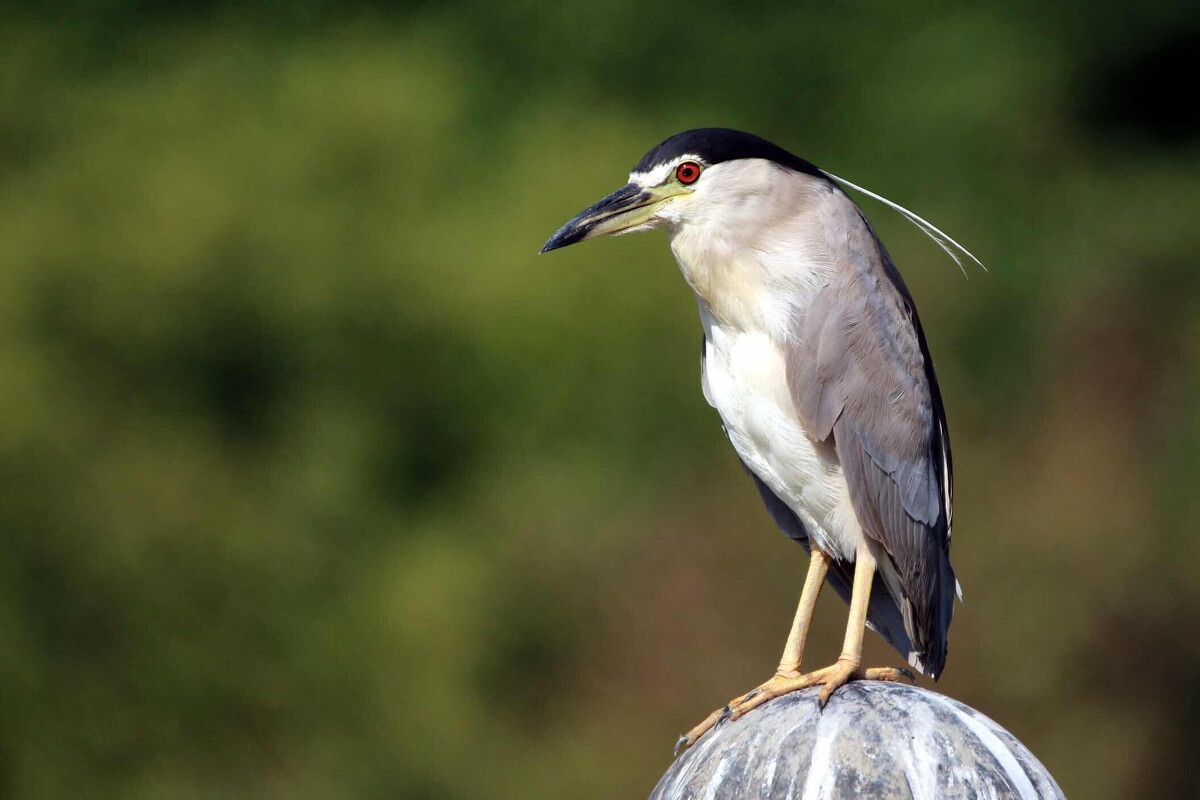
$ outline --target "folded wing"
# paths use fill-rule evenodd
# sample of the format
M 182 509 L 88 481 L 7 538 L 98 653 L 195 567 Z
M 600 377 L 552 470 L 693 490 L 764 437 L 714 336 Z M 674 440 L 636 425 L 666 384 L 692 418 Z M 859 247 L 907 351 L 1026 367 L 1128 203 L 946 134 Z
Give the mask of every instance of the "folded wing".
M 956 584 L 948 555 L 952 509 L 952 465 L 944 411 L 928 349 L 912 298 L 881 242 L 854 204 L 844 197 L 845 219 L 828 227 L 828 247 L 835 260 L 834 278 L 795 316 L 788 348 L 788 381 L 798 412 L 811 436 L 822 441 L 832 437 L 857 517 L 867 536 L 881 544 L 889 560 L 880 570 L 899 609 L 912 647 L 908 660 L 922 672 L 936 677 L 942 670 Z

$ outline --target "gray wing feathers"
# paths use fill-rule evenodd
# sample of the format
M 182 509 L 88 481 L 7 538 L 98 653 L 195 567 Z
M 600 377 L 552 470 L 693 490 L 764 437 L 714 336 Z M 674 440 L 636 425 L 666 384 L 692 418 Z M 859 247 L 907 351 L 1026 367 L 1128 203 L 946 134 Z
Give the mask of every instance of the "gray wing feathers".
M 788 348 L 788 382 L 801 417 L 812 436 L 823 441 L 832 435 L 856 514 L 866 534 L 881 544 L 894 564 L 904 597 L 896 598 L 915 652 L 907 655 L 926 673 L 936 676 L 943 668 L 955 585 L 948 557 L 950 502 L 950 459 L 940 395 L 913 301 L 881 243 L 853 203 L 843 196 L 842 218 L 828 227 L 827 243 L 837 265 L 833 278 L 795 318 Z
M 875 281 L 844 280 L 824 288 L 799 322 L 803 327 L 789 351 L 789 383 L 798 401 L 798 411 L 813 437 L 827 440 L 838 420 L 848 416 L 856 427 L 858 440 L 868 455 L 897 482 L 905 511 L 930 526 L 936 522 L 941 502 L 936 469 L 928 451 L 929 434 L 933 426 L 932 400 L 922 366 L 923 357 L 909 313 L 896 291 Z M 894 298 L 880 298 L 880 293 L 893 294 Z
M 949 625 L 955 583 L 944 541 L 936 528 L 911 517 L 901 501 L 899 484 L 866 452 L 852 426 L 839 420 L 833 431 L 836 448 L 857 514 L 867 534 L 882 543 L 894 566 L 901 590 L 896 602 L 909 638 L 916 646 L 902 653 L 922 672 L 936 677 L 944 665 L 946 650 L 946 630 Z

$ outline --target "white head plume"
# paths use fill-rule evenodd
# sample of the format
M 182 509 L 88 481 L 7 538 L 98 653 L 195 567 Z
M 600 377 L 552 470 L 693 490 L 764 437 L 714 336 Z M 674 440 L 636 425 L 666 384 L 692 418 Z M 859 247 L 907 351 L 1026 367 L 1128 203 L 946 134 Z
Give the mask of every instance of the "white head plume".
M 837 182 L 883 203 L 898 212 L 932 240 L 952 258 L 966 277 L 966 270 L 958 253 L 964 254 L 986 272 L 988 271 L 983 263 L 962 245 L 928 221 L 906 208 L 884 197 L 842 178 L 822 170 L 826 176 Z

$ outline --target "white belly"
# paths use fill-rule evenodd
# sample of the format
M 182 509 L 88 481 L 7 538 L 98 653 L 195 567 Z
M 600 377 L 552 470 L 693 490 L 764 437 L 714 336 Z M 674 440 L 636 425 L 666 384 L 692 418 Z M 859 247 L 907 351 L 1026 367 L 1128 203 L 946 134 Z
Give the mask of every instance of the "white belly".
M 759 478 L 797 514 L 819 546 L 829 554 L 852 561 L 863 536 L 851 506 L 847 486 L 832 445 L 811 440 L 800 423 L 787 384 L 784 352 L 764 333 L 721 329 L 701 302 L 701 313 L 705 334 L 705 373 L 703 377 L 706 399 L 720 414 L 728 435 L 739 456 Z

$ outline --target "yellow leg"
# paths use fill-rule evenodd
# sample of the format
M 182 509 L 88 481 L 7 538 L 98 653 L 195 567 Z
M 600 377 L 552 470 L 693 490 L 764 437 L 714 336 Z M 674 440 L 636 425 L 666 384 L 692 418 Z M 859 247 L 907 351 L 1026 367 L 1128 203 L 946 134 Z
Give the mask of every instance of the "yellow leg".
M 816 606 L 829 566 L 829 558 L 813 543 L 812 547 L 809 568 L 791 630 L 776 674 L 782 676 L 793 677 L 798 676 L 804 653 L 807 638 Z
M 856 552 L 855 570 L 847 625 L 842 651 L 836 663 L 830 667 L 830 672 L 821 682 L 825 685 L 818 699 L 819 705 L 823 708 L 834 691 L 857 675 L 861 666 L 863 639 L 872 583 L 876 569 L 876 561 L 868 547 L 864 543 Z
M 808 574 L 788 640 L 775 676 L 747 694 L 733 699 L 724 707 L 713 712 L 705 720 L 679 739 L 675 750 L 692 745 L 706 732 L 724 718 L 735 719 L 769 700 L 797 690 L 824 683 L 824 687 L 818 699 L 819 705 L 823 708 L 832 694 L 851 679 L 899 681 L 903 677 L 916 683 L 913 674 L 907 669 L 883 668 L 861 669 L 862 643 L 876 562 L 865 543 L 857 552 L 848 621 L 841 655 L 834 664 L 807 674 L 800 674 L 799 670 L 816 602 L 829 566 L 829 557 L 814 546 Z

